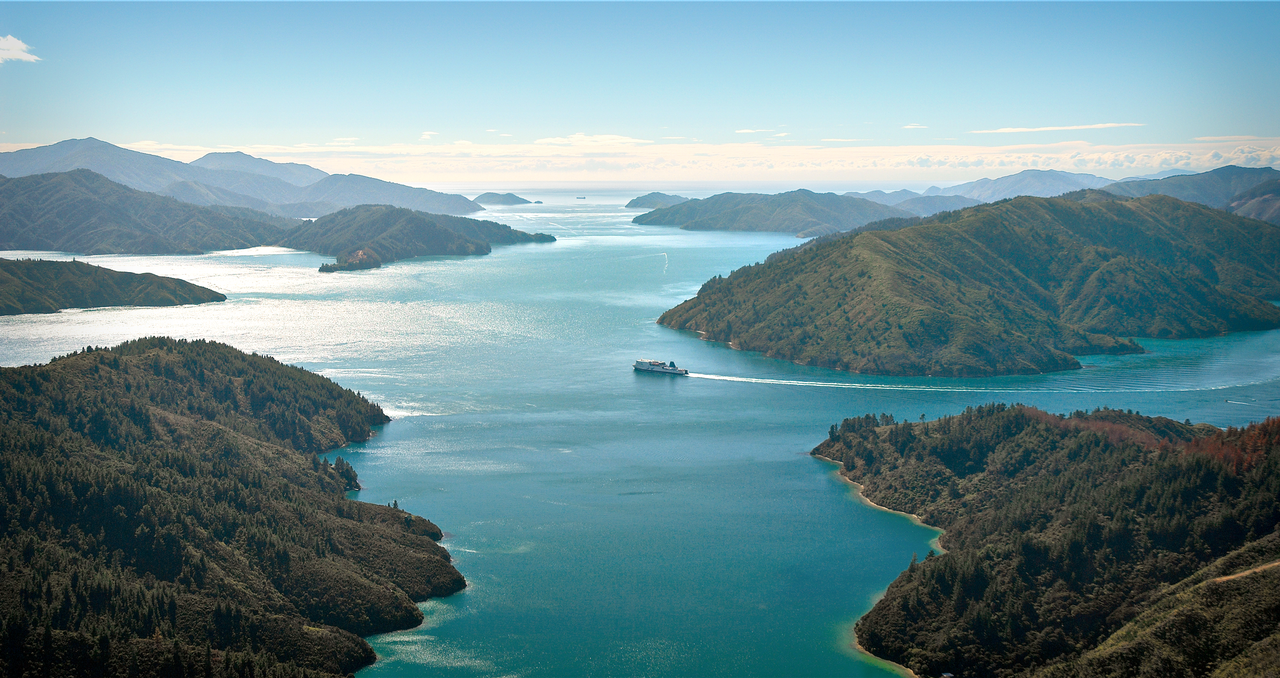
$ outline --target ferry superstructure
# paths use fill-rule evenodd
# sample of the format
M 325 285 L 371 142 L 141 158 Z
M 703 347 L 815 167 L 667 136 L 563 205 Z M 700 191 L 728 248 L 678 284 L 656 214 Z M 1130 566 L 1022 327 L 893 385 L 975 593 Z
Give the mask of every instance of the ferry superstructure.
M 637 371 L 652 372 L 682 376 L 688 376 L 688 370 L 676 367 L 675 362 L 665 363 L 663 361 L 642 359 L 636 361 L 633 367 Z

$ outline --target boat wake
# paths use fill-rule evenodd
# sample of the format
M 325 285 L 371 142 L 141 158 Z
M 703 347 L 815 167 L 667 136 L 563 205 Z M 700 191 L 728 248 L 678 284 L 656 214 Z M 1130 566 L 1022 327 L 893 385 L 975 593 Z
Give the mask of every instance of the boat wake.
M 855 382 L 826 382 L 780 379 L 742 377 L 706 374 L 690 372 L 687 377 L 720 381 L 791 386 L 863 390 L 976 393 L 1151 393 L 1208 391 L 1228 389 L 1248 384 L 1233 384 L 1190 386 L 1165 386 L 1119 387 L 1081 385 L 1052 388 L 1009 386 L 1011 387 L 931 385 L 911 384 L 887 384 Z

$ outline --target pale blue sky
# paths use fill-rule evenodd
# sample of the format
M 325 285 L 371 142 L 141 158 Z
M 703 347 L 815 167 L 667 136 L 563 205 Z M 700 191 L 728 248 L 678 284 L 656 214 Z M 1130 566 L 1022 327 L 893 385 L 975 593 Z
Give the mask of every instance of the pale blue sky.
M 0 63 L 0 141 L 6 148 L 90 136 L 189 160 L 208 149 L 241 148 L 271 158 L 310 162 L 330 171 L 381 169 L 395 179 L 425 184 L 455 175 L 474 181 L 626 180 L 720 172 L 728 178 L 890 177 L 942 181 L 1006 174 L 1034 164 L 1117 176 L 1229 160 L 1274 165 L 1280 143 L 1280 3 L 1174 3 L 744 3 L 320 3 L 4 3 L 0 3 L 0 37 L 12 36 L 40 61 L 7 60 Z M 1029 128 L 1041 131 L 975 133 L 1006 128 Z

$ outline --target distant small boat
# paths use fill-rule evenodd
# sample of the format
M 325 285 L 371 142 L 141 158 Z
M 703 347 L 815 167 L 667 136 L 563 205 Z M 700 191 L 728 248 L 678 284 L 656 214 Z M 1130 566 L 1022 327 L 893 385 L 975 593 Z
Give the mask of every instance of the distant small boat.
M 687 376 L 689 371 L 685 369 L 677 367 L 674 362 L 666 363 L 656 360 L 648 360 L 642 359 L 636 361 L 633 367 L 635 371 L 652 372 L 682 376 Z
M 577 199 L 580 200 L 584 200 L 587 198 L 584 196 L 580 197 L 575 198 Z

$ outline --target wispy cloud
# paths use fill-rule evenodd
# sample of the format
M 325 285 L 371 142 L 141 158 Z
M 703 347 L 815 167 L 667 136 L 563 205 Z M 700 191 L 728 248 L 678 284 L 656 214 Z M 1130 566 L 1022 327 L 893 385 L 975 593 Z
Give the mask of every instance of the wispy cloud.
M 31 62 L 40 61 L 40 58 L 30 53 L 30 47 L 20 40 L 11 35 L 0 37 L 0 63 L 11 60 Z
M 303 162 L 332 173 L 355 173 L 418 186 L 431 186 L 560 182 L 646 182 L 715 181 L 725 183 L 761 181 L 794 184 L 845 181 L 896 183 L 961 181 L 1009 175 L 1025 169 L 1056 169 L 1117 178 L 1175 168 L 1202 171 L 1230 164 L 1253 167 L 1280 166 L 1280 136 L 1256 140 L 1113 145 L 1094 144 L 1079 140 L 1052 143 L 985 146 L 952 142 L 910 145 L 814 145 L 798 143 L 763 144 L 748 138 L 732 143 L 705 143 L 695 139 L 650 143 L 618 135 L 555 137 L 556 143 L 509 142 L 368 144 L 336 146 L 314 144 L 199 148 L 144 141 L 125 147 L 184 161 L 194 160 L 207 152 L 237 150 L 279 162 Z
M 654 143 L 650 140 L 639 139 L 618 135 L 589 135 L 582 133 L 576 133 L 566 137 L 554 137 L 539 139 L 533 143 L 542 145 L 585 146 L 603 147 L 608 146 L 629 146 L 649 144 Z
M 901 127 L 904 129 L 927 129 L 927 126 L 917 123 L 911 123 Z
M 1002 128 L 990 130 L 978 130 L 970 131 L 971 134 L 991 134 L 1066 131 L 1087 130 L 1129 127 L 1142 127 L 1144 123 L 1099 123 L 1099 124 L 1065 126 L 1054 126 L 1030 128 Z
M 359 140 L 359 138 L 351 137 L 346 138 L 335 138 L 326 144 L 330 146 L 354 146 L 355 142 Z
M 790 135 L 790 133 L 788 132 L 782 132 L 784 133 L 779 133 L 771 135 L 774 137 L 785 137 Z
M 820 141 L 827 142 L 855 142 L 868 141 L 868 139 L 846 138 L 825 138 Z
M 420 135 L 420 140 L 430 140 L 432 136 L 435 136 L 439 134 L 438 132 L 430 131 L 425 131 Z
M 1210 142 L 1227 141 L 1250 141 L 1259 140 L 1262 138 L 1255 136 L 1211 136 L 1209 137 L 1195 137 L 1196 141 Z
M 758 130 L 750 129 L 740 129 L 735 132 L 741 134 L 763 133 L 775 131 L 771 129 L 762 129 Z

